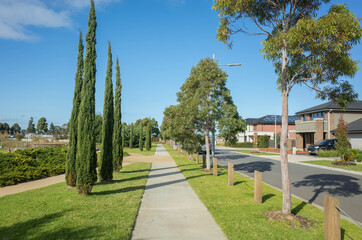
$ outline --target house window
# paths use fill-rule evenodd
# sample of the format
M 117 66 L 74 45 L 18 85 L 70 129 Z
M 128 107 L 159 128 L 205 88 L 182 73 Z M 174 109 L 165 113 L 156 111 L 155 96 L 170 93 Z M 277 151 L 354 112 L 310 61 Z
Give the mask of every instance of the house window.
M 321 118 L 322 117 L 322 113 L 320 111 L 318 114 L 318 118 Z
M 255 123 L 254 127 L 254 131 L 258 130 L 257 129 L 257 125 Z
M 322 112 L 322 116 L 324 120 L 325 118 L 325 112 Z
M 304 115 L 304 121 L 308 120 L 307 119 L 307 115 L 305 113 Z

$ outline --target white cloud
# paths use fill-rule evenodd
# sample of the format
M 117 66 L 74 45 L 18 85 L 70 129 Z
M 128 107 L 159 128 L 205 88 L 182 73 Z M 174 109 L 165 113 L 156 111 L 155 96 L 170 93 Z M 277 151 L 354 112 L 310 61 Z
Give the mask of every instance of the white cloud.
M 33 33 L 26 29 L 26 27 L 30 26 L 54 28 L 65 27 L 71 27 L 71 22 L 68 11 L 55 11 L 46 6 L 42 1 L 38 0 L 0 0 L 0 38 L 18 40 L 33 40 L 37 38 Z

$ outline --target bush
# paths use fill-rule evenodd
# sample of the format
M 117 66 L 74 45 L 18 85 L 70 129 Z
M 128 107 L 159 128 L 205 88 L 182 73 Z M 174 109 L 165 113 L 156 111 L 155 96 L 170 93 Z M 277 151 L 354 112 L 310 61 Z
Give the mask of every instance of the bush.
M 361 162 L 362 160 L 362 150 L 354 149 L 350 150 L 356 155 L 356 160 L 357 162 Z
M 254 144 L 251 142 L 246 142 L 230 143 L 226 142 L 225 145 L 225 146 L 234 147 L 249 148 L 255 148 Z
M 18 150 L 14 153 L 0 154 L 0 186 L 13 185 L 22 182 L 39 179 L 41 178 L 58 175 L 65 172 L 65 166 L 67 151 L 67 147 L 48 147 L 44 148 L 34 148 L 36 149 L 29 148 L 25 150 Z
M 266 135 L 262 135 L 264 136 L 259 136 L 258 139 L 257 144 L 258 148 L 268 148 L 269 146 L 269 142 L 270 136 Z
M 316 154 L 320 157 L 337 157 L 339 156 L 338 152 L 334 150 L 328 151 L 321 150 Z

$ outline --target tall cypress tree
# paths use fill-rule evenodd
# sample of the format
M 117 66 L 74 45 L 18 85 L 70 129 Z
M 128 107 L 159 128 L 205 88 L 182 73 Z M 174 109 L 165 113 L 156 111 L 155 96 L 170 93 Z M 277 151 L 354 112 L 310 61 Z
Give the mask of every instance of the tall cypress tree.
M 150 123 L 151 121 L 149 120 L 147 125 L 146 138 L 145 146 L 147 151 L 149 151 L 151 147 L 150 146 L 151 141 L 149 133 L 150 131 L 149 132 L 150 128 Z
M 86 36 L 86 48 L 84 64 L 84 75 L 81 96 L 81 103 L 79 111 L 78 127 L 77 154 L 76 159 L 77 181 L 77 188 L 79 193 L 85 195 L 90 193 L 94 184 L 97 180 L 96 165 L 97 165 L 96 144 L 96 137 L 94 132 L 95 118 L 95 94 L 96 72 L 96 51 L 95 47 L 96 43 L 96 29 L 97 25 L 96 20 L 96 15 L 94 5 L 94 0 L 90 0 L 91 4 L 88 23 L 88 30 Z
M 66 168 L 66 172 L 65 176 L 67 185 L 75 188 L 77 179 L 76 170 L 76 161 L 78 130 L 78 120 L 79 110 L 81 102 L 81 93 L 84 67 L 83 56 L 84 46 L 83 48 L 82 34 L 83 33 L 79 32 L 78 55 L 77 62 L 77 69 L 75 77 L 75 82 L 73 102 L 73 107 L 71 115 L 69 130 L 70 134 L 69 141 L 69 148 L 67 156 Z
M 140 126 L 139 137 L 139 150 L 142 151 L 143 151 L 143 125 L 141 122 Z
M 108 48 L 108 55 L 107 70 L 105 82 L 104 102 L 103 111 L 102 137 L 102 150 L 100 155 L 99 170 L 99 177 L 100 181 L 108 181 L 112 180 L 113 176 L 113 148 L 112 143 L 113 139 L 114 119 L 114 108 L 113 95 L 112 72 L 112 65 L 113 65 L 112 61 L 111 46 L 108 42 L 109 47 Z
M 130 133 L 129 148 L 133 148 L 134 134 L 134 127 L 132 122 L 131 126 Z
M 123 146 L 122 137 L 124 136 L 122 133 L 122 126 L 121 105 L 121 95 L 122 87 L 120 73 L 119 61 L 117 57 L 116 66 L 116 82 L 115 97 L 114 104 L 115 102 L 114 113 L 114 125 L 113 146 L 113 167 L 114 171 L 118 172 L 122 168 L 123 152 Z
M 151 121 L 149 121 L 148 132 L 150 141 L 149 139 L 149 149 L 151 149 L 152 145 L 152 126 Z
M 123 150 L 125 146 L 125 138 L 126 132 L 125 134 L 126 128 L 125 130 L 126 125 L 124 124 L 122 124 L 122 132 L 121 130 L 122 138 L 122 145 L 121 143 L 122 147 L 122 160 L 123 158 Z

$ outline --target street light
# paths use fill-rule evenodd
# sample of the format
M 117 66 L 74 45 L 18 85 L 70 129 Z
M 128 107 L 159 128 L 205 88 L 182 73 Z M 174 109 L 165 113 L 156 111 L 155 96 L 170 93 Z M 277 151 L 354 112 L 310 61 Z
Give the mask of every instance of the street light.
M 212 152 L 211 156 L 212 160 L 214 158 L 215 150 L 215 127 L 216 123 L 215 125 L 215 119 L 214 121 L 212 135 Z M 229 66 L 227 67 L 241 66 L 241 64 L 240 63 L 237 63 L 233 64 L 218 64 L 218 66 Z M 213 60 L 215 63 L 215 54 L 213 54 Z M 213 163 L 213 161 L 210 162 Z

